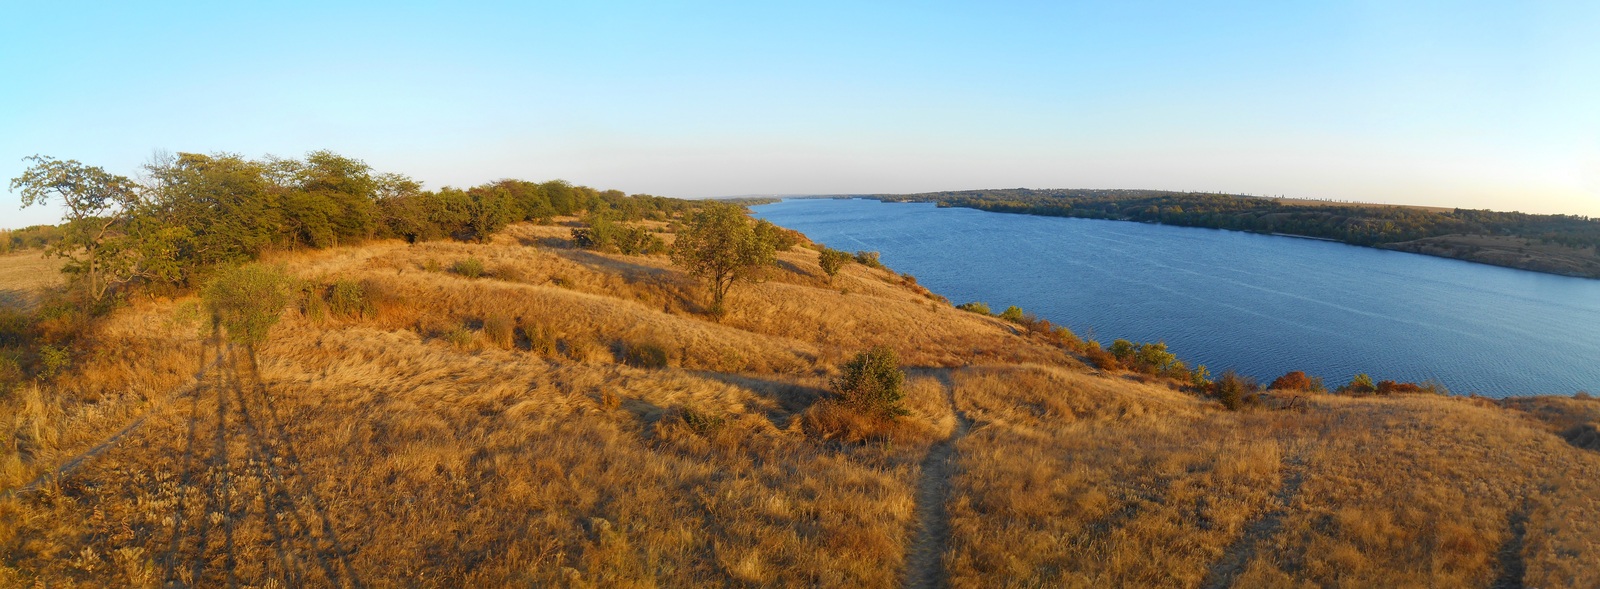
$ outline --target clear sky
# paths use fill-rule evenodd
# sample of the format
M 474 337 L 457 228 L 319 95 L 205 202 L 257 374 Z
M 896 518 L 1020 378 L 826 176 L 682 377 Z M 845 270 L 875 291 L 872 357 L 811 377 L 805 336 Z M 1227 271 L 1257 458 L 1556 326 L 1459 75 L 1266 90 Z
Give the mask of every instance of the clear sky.
M 0 1 L 0 181 L 16 176 L 31 153 L 76 159 L 131 176 L 154 150 L 292 156 L 323 147 L 423 180 L 430 187 L 470 185 L 499 178 L 552 179 L 671 196 L 924 191 L 994 187 L 1117 187 L 1212 191 L 1600 215 L 1600 2 L 1317 2 L 765 3 L 511 3 L 319 2 L 89 3 Z M 0 192 L 0 227 L 55 220 L 55 210 L 19 209 L 17 195 Z

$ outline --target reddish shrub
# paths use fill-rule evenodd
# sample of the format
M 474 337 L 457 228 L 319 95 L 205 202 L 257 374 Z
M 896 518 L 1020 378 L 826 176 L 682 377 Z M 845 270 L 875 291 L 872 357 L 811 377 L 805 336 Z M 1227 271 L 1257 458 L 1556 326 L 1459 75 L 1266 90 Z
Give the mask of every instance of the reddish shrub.
M 1292 371 L 1274 380 L 1269 386 L 1268 390 L 1307 391 L 1313 391 L 1323 389 L 1320 380 L 1309 376 L 1302 371 Z

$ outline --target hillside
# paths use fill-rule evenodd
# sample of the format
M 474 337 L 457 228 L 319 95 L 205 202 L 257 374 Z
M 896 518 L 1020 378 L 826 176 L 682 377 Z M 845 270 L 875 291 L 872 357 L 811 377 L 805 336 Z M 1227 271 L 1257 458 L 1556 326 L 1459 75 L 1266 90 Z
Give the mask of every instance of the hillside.
M 0 586 L 514 586 L 615 587 L 765 586 L 1266 587 L 1310 586 L 1591 587 L 1600 584 L 1600 456 L 1581 434 L 1600 417 L 1600 401 L 1546 398 L 1497 402 L 1423 394 L 1368 396 L 1276 393 L 1239 412 L 1163 378 L 1094 369 L 1057 340 L 993 317 L 959 310 L 891 271 L 850 263 L 830 282 L 807 246 L 783 251 L 761 282 L 737 285 L 721 318 L 705 314 L 703 288 L 661 255 L 625 255 L 572 248 L 573 217 L 557 217 L 552 224 L 514 223 L 484 243 L 384 241 L 265 255 L 313 288 L 274 327 L 254 370 L 241 349 L 208 338 L 191 295 L 136 297 L 93 330 L 97 352 L 54 379 L 21 388 L 0 421 L 6 445 L 0 474 Z M 908 414 L 888 423 L 863 421 L 828 402 L 830 381 L 858 351 L 890 346 L 907 369 Z
M 1147 222 L 1309 237 L 1575 277 L 1600 278 L 1600 219 L 1571 215 L 1544 215 L 1510 212 L 1259 197 L 1229 194 L 1143 190 L 1033 189 L 1020 188 L 905 194 L 859 195 L 887 202 L 926 202 L 998 212 Z

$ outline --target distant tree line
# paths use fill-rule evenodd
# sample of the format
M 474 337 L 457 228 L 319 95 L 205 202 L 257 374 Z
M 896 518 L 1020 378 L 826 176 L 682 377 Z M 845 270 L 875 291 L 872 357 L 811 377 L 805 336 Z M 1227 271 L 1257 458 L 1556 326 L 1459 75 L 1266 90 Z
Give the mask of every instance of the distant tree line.
M 1275 199 L 1228 194 L 1137 190 L 1024 189 L 1020 188 L 897 195 L 867 195 L 883 201 L 934 202 L 943 207 L 963 207 L 989 211 L 1054 216 L 1154 222 L 1174 225 L 1305 236 L 1335 240 L 1355 245 L 1372 246 L 1454 234 L 1509 236 L 1575 248 L 1594 248 L 1600 256 L 1600 219 L 1574 215 L 1546 215 L 1462 209 L 1438 211 L 1412 207 L 1332 204 L 1306 205 L 1287 203 Z
M 268 251 L 324 248 L 382 238 L 397 238 L 412 242 L 440 239 L 482 241 L 509 223 L 586 213 L 604 227 L 615 221 L 666 218 L 699 205 L 689 201 L 576 186 L 560 180 L 540 183 L 507 179 L 464 189 L 424 190 L 419 182 L 400 174 L 376 172 L 363 161 L 317 150 L 300 159 L 275 158 L 248 159 L 234 154 L 180 154 L 158 158 L 144 166 L 135 180 L 75 161 L 39 156 L 28 158 L 31 166 L 9 184 L 27 206 L 49 202 L 65 208 L 63 224 L 9 232 L 8 247 L 43 247 L 68 259 L 64 269 L 82 289 L 87 301 L 98 304 L 127 287 L 139 285 L 193 288 L 213 269 L 248 262 Z M 619 238 L 628 249 L 660 249 L 659 242 L 631 234 Z

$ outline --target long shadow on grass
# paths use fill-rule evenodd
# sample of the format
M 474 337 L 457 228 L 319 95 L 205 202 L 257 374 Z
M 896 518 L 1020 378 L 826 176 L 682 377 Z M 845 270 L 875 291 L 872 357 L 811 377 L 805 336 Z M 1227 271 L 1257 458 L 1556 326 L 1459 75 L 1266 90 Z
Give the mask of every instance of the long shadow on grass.
M 738 387 L 774 402 L 775 406 L 766 410 L 766 418 L 778 429 L 785 429 L 803 412 L 828 394 L 825 390 L 800 384 L 743 375 L 704 371 L 690 371 L 694 375 Z

